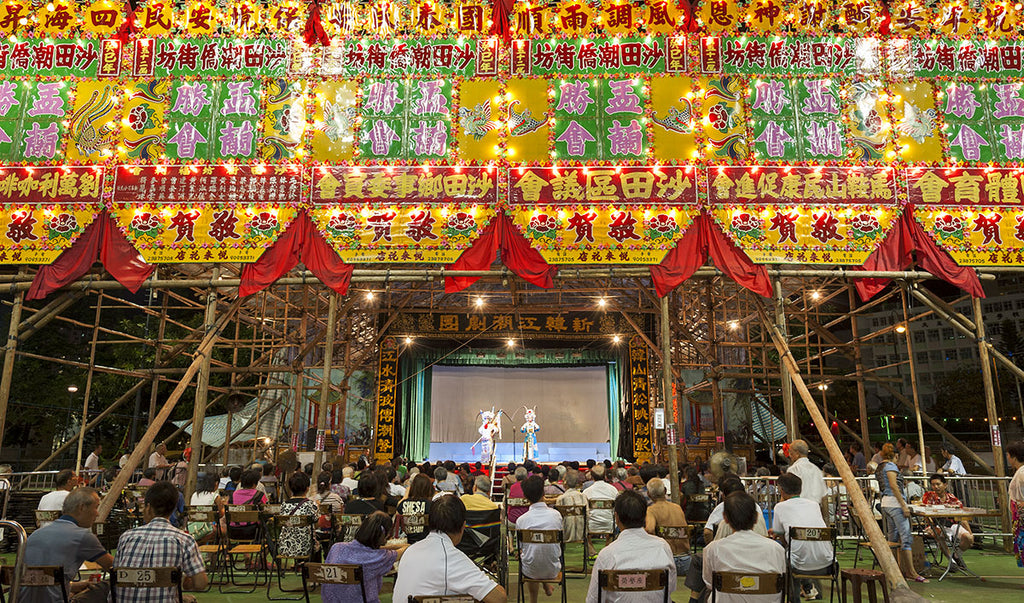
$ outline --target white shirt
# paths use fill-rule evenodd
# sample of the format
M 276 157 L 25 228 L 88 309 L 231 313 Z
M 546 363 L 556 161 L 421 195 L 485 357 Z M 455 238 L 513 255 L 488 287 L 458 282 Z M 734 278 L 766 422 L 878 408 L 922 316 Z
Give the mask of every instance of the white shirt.
M 623 529 L 615 541 L 600 551 L 594 564 L 586 599 L 586 603 L 596 603 L 598 598 L 598 571 L 603 570 L 646 569 L 660 569 L 664 568 L 668 570 L 668 589 L 671 596 L 676 587 L 676 572 L 674 558 L 670 547 L 666 541 L 661 538 L 649 534 L 642 528 Z M 606 591 L 602 594 L 602 600 L 611 603 L 660 603 L 664 601 L 664 591 L 622 593 Z
M 358 489 L 358 481 L 350 477 L 346 477 L 342 480 L 341 484 L 349 489 L 352 493 L 356 493 Z
M 212 492 L 194 492 L 191 497 L 190 502 L 190 506 L 214 506 L 219 494 L 216 490 Z
M 91 452 L 87 458 L 84 464 L 84 468 L 87 470 L 91 470 L 95 471 L 99 470 L 99 457 L 95 452 Z
M 37 507 L 38 510 L 47 511 L 62 511 L 64 501 L 70 492 L 66 490 L 59 489 L 45 494 L 40 500 Z
M 822 471 L 805 457 L 802 457 L 793 462 L 788 469 L 787 472 L 801 478 L 802 486 L 800 497 L 820 504 L 827 490 Z
M 966 469 L 961 459 L 955 455 L 951 455 L 944 465 L 943 469 L 956 475 L 966 475 Z
M 732 572 L 773 573 L 786 574 L 785 551 L 779 543 L 747 530 L 734 533 L 723 540 L 716 540 L 707 545 L 703 552 L 703 579 L 708 588 L 711 589 L 713 572 Z M 717 601 L 723 603 L 776 603 L 780 601 L 780 595 L 739 595 L 719 593 L 715 595 Z
M 592 533 L 608 533 L 612 532 L 614 528 L 613 519 L 613 511 L 610 509 L 595 509 L 589 511 L 589 531 Z M 613 485 L 605 481 L 594 481 L 594 483 L 582 492 L 587 497 L 588 501 L 599 500 L 614 500 L 620 492 Z
M 712 511 L 704 528 L 715 533 L 714 540 L 721 540 L 733 534 L 734 532 L 727 522 L 723 522 L 724 516 L 724 503 L 719 503 Z M 758 513 L 757 520 L 752 531 L 761 536 L 768 537 L 768 532 L 767 527 L 765 523 L 764 514 L 759 505 L 755 503 Z M 717 531 L 714 527 L 717 526 Z
M 523 575 L 535 579 L 550 579 L 556 577 L 561 570 L 560 547 L 556 544 L 530 544 L 524 540 L 521 549 L 522 568 L 526 568 Z M 531 505 L 526 513 L 519 517 L 516 522 L 516 530 L 563 530 L 562 514 L 541 501 Z
M 150 456 L 148 462 L 148 468 L 158 468 L 169 464 L 166 457 L 158 452 L 153 452 Z M 157 469 L 157 475 L 161 480 L 167 469 Z
M 790 527 L 823 528 L 827 527 L 821 515 L 820 505 L 799 497 L 795 497 L 775 504 L 772 532 L 781 535 L 784 542 L 788 541 Z M 827 567 L 832 563 L 833 554 L 831 542 L 806 541 L 796 540 L 790 544 L 792 566 L 803 571 L 815 571 Z
M 667 497 L 671 495 L 671 482 L 667 477 L 665 478 L 661 478 L 661 480 L 665 486 L 666 492 Z
M 399 561 L 398 572 L 392 600 L 404 602 L 412 595 L 430 595 L 434 596 L 467 594 L 478 600 L 483 600 L 497 585 L 462 552 L 457 549 L 447 534 L 432 531 L 422 540 L 410 546 Z
M 406 494 L 406 488 L 400 485 L 396 484 L 389 484 L 389 495 L 400 498 L 404 497 Z

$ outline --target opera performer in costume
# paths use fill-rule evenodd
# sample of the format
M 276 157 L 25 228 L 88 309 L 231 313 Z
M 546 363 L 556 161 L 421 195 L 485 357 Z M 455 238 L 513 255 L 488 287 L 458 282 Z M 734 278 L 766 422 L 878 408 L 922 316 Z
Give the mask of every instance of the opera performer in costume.
M 524 417 L 525 421 L 521 428 L 521 433 L 525 434 L 524 441 L 524 460 L 536 460 L 537 456 L 537 441 L 536 432 L 540 429 L 539 425 L 536 421 L 536 416 L 535 409 L 531 409 L 527 408 Z
M 478 432 L 480 437 L 471 448 L 474 452 L 476 444 L 481 444 L 481 463 L 486 465 L 489 464 L 494 451 L 494 436 L 501 437 L 501 427 L 499 413 L 496 413 L 493 408 L 489 411 L 480 411 L 479 415 L 481 422 Z

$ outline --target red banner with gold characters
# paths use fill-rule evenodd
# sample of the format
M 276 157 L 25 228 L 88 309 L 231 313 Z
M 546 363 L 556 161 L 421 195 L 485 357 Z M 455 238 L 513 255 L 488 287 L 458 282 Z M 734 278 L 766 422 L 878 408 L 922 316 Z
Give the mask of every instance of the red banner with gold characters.
M 0 264 L 49 264 L 71 245 L 102 209 L 102 190 L 104 171 L 102 167 L 76 166 L 77 167 L 0 168 Z
M 968 266 L 999 266 L 1024 264 L 1024 209 L 1022 193 L 1024 168 L 911 168 L 906 170 L 909 200 L 914 206 L 914 217 L 937 244 L 949 253 L 958 264 Z
M 582 167 L 517 168 L 510 170 L 510 208 L 514 224 L 550 264 L 614 263 L 619 264 L 657 264 L 683 235 L 698 212 L 696 180 L 697 171 L 693 167 L 596 166 Z
M 451 263 L 475 241 L 497 212 L 500 170 L 488 167 L 400 166 L 375 167 L 320 167 L 313 170 L 311 215 L 320 232 L 346 262 L 402 262 L 417 261 Z
M 642 337 L 636 335 L 630 338 L 628 346 L 628 387 L 630 404 L 629 409 L 628 425 L 632 436 L 632 452 L 635 462 L 640 463 L 651 460 L 653 448 L 653 434 L 651 418 L 651 399 L 648 348 Z
M 899 214 L 897 174 L 893 168 L 856 167 L 813 167 L 719 166 L 708 169 L 708 197 L 712 215 L 720 227 L 755 263 L 809 263 L 861 265 L 888 231 Z
M 397 341 L 394 337 L 386 337 L 381 343 L 379 355 L 377 382 L 377 409 L 374 452 L 378 461 L 387 461 L 394 458 L 396 449 L 395 430 L 397 402 L 398 368 L 399 347 Z
M 256 260 L 285 230 L 298 213 L 301 199 L 301 168 L 297 166 L 125 166 L 118 169 L 115 175 L 111 212 L 120 228 L 148 263 L 213 261 L 248 262 Z

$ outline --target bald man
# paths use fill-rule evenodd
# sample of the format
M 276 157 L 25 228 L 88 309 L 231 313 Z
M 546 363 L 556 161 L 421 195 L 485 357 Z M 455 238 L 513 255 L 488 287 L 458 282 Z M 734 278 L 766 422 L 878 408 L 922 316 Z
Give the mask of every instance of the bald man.
M 801 479 L 802 487 L 800 498 L 807 499 L 819 504 L 826 493 L 826 487 L 822 470 L 808 460 L 809 448 L 805 440 L 799 439 L 790 443 L 789 452 L 790 465 L 786 472 L 795 475 Z

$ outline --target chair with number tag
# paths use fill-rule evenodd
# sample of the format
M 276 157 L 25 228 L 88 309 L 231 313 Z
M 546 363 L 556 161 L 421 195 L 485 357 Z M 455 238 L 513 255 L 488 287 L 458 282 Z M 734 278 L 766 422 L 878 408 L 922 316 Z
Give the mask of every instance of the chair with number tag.
M 563 525 L 566 526 L 566 532 L 570 531 L 570 522 L 575 522 L 580 529 L 576 530 L 582 537 L 578 540 L 564 539 L 564 543 L 575 542 L 579 542 L 584 544 L 582 557 L 583 561 L 582 569 L 578 572 L 586 575 L 588 565 L 587 554 L 585 544 L 587 540 L 588 511 L 586 505 L 555 505 L 554 508 L 562 515 L 563 521 Z M 578 573 L 575 569 L 570 570 L 565 567 L 564 572 Z
M 655 529 L 655 535 L 667 541 L 672 547 L 674 552 L 679 545 L 686 551 L 690 551 L 690 546 L 695 528 L 691 523 L 685 526 L 661 525 L 657 525 Z
M 356 514 L 332 513 L 333 535 L 333 543 L 344 542 L 349 542 L 353 540 L 356 531 L 365 519 L 365 515 Z
M 715 603 L 717 593 L 743 595 L 779 595 L 779 602 L 785 601 L 786 589 L 786 579 L 784 574 L 767 573 L 763 574 L 734 572 L 712 572 L 712 585 L 711 602 Z
M 60 510 L 34 510 L 36 526 L 37 529 L 58 519 L 62 513 Z
M 260 512 L 250 505 L 229 505 L 225 511 L 225 520 L 228 526 L 226 537 L 225 550 L 221 553 L 228 572 L 228 581 L 219 587 L 221 593 L 228 583 L 234 586 L 251 587 L 246 591 L 231 591 L 250 593 L 270 579 L 265 557 L 266 550 L 264 536 L 260 521 Z M 235 575 L 238 557 L 245 559 L 247 567 L 243 569 L 256 572 L 251 582 L 237 582 Z
M 115 567 L 110 573 L 111 599 L 113 603 L 118 603 L 120 596 L 125 600 L 138 600 L 127 593 L 119 593 L 118 589 L 174 589 L 178 603 L 183 603 L 182 584 L 182 569 L 175 567 L 129 568 L 124 567 Z M 156 594 L 151 596 L 141 596 L 143 600 L 152 600 L 167 601 L 167 599 Z
M 446 595 L 442 596 L 422 595 L 416 596 L 410 595 L 408 599 L 408 603 L 479 603 L 476 599 L 471 596 L 465 595 Z
M 63 566 L 25 566 L 20 582 L 21 588 L 59 588 L 61 600 L 65 603 L 69 601 Z M 4 590 L 12 585 L 13 581 L 15 566 L 0 566 L 0 603 L 5 603 Z
M 208 574 L 212 576 L 217 573 L 221 573 L 221 580 L 216 584 L 222 584 L 226 573 L 223 562 L 223 556 L 226 550 L 226 541 L 219 528 L 219 513 L 213 506 L 191 506 L 186 508 L 185 514 L 187 519 L 186 527 L 188 532 L 197 540 L 198 548 L 201 556 L 210 555 Z M 215 583 L 212 579 L 208 584 L 207 591 Z M 198 544 L 200 540 L 204 540 L 202 544 Z M 212 534 L 213 538 L 208 538 Z
M 301 567 L 303 584 L 303 591 L 306 603 L 310 602 L 309 589 L 309 584 L 326 584 L 359 586 L 363 603 L 367 603 L 365 587 L 363 580 L 363 569 L 361 565 L 339 564 L 304 563 Z
M 624 593 L 631 592 L 648 592 L 663 591 L 664 595 L 663 599 L 664 603 L 669 603 L 670 599 L 669 584 L 669 569 L 634 570 L 598 570 L 598 603 L 603 601 L 603 591 Z
M 269 518 L 266 523 L 267 544 L 271 555 L 271 560 L 277 577 L 278 589 L 283 592 L 300 592 L 300 589 L 285 589 L 282 584 L 284 568 L 290 560 L 296 567 L 311 560 L 316 542 L 315 535 L 315 521 L 317 517 L 312 515 L 280 514 Z M 287 598 L 270 597 L 271 581 L 267 582 L 267 600 L 299 600 L 303 597 Z
M 515 543 L 514 531 L 515 529 L 515 522 L 509 519 L 509 513 L 513 508 L 518 509 L 524 512 L 531 504 L 528 499 L 520 497 L 518 498 L 507 498 L 501 505 L 501 510 L 502 520 L 507 529 L 508 546 L 507 547 L 509 554 L 511 554 L 511 550 Z
M 517 554 L 519 566 L 517 602 L 525 601 L 526 597 L 524 590 L 524 585 L 530 583 L 557 583 L 561 590 L 561 602 L 566 603 L 567 598 L 564 554 L 565 548 L 562 530 L 516 530 L 517 544 Z M 557 545 L 559 550 L 559 560 L 562 570 L 555 577 L 547 579 L 532 578 L 526 575 L 522 559 L 524 547 L 539 546 L 554 546 Z
M 837 530 L 833 528 L 790 527 L 786 549 L 787 557 L 787 564 L 789 568 L 791 583 L 789 588 L 798 588 L 796 580 L 805 579 L 828 578 L 831 582 L 830 603 L 839 585 L 839 566 L 835 555 Z M 831 562 L 826 568 L 810 568 L 806 570 L 799 570 L 792 565 L 792 548 L 795 541 L 804 542 L 826 542 L 830 544 L 832 549 Z M 823 569 L 825 572 L 813 572 L 818 569 Z

